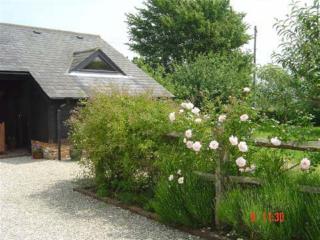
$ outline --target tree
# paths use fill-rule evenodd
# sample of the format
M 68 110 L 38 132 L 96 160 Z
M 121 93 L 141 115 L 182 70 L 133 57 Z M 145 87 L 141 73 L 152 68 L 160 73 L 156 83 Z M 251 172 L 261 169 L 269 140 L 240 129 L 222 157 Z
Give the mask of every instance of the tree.
M 312 5 L 306 5 L 303 7 L 299 7 L 298 3 L 293 2 L 290 14 L 283 20 L 278 20 L 275 26 L 282 40 L 280 47 L 280 52 L 275 55 L 276 60 L 286 69 L 291 72 L 293 76 L 301 79 L 304 92 L 304 95 L 309 99 L 309 110 L 315 110 L 320 120 L 320 40 L 320 31 L 319 0 L 315 0 Z
M 236 51 L 228 54 L 217 53 L 215 54 L 201 55 L 196 57 L 194 61 L 189 61 L 186 63 L 175 67 L 175 71 L 167 76 L 167 81 L 172 83 L 174 87 L 174 92 L 175 96 L 181 99 L 188 99 L 195 103 L 198 106 L 202 106 L 205 99 L 211 100 L 219 97 L 222 101 L 226 101 L 231 95 L 238 96 L 242 93 L 243 88 L 250 86 L 252 69 L 251 55 L 244 55 L 241 51 Z
M 305 103 L 303 100 L 301 91 L 301 82 L 282 68 L 279 66 L 269 64 L 258 68 L 258 75 L 259 81 L 256 87 L 256 105 L 259 110 L 273 118 L 274 118 L 283 123 L 290 121 L 296 124 L 301 124 L 301 120 L 306 121 Z
M 183 63 L 187 58 L 194 57 L 200 54 L 205 54 L 211 52 L 215 53 L 237 49 L 248 41 L 249 37 L 246 33 L 247 26 L 243 22 L 244 14 L 238 13 L 231 8 L 228 0 L 148 0 L 144 3 L 146 8 L 139 8 L 137 14 L 127 14 L 127 20 L 129 27 L 130 42 L 129 45 L 132 50 L 140 54 L 144 61 L 151 66 L 160 64 L 168 71 L 173 63 Z

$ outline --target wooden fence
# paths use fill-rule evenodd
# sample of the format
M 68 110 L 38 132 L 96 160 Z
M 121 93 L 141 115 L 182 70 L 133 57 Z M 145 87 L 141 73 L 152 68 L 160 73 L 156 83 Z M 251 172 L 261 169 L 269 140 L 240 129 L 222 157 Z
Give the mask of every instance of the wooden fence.
M 194 173 L 199 176 L 209 181 L 215 181 L 215 206 L 219 205 L 222 199 L 224 191 L 224 186 L 228 183 L 245 184 L 249 184 L 257 186 L 263 185 L 263 182 L 259 179 L 254 177 L 236 176 L 227 176 L 223 174 L 222 169 L 222 165 L 228 161 L 229 161 L 229 153 L 221 146 L 219 153 L 219 157 L 216 162 L 216 168 L 214 174 L 195 171 Z M 272 145 L 268 139 L 256 139 L 254 145 L 259 147 L 283 149 L 312 152 L 320 152 L 320 141 L 311 141 L 300 143 L 292 141 L 287 142 L 283 142 L 278 146 Z M 299 191 L 303 192 L 315 194 L 320 194 L 320 182 L 319 187 L 303 185 L 299 185 Z M 217 208 L 215 208 L 215 225 L 218 229 L 221 225 L 217 212 Z M 170 133 L 167 137 L 176 138 L 182 134 L 174 133 Z

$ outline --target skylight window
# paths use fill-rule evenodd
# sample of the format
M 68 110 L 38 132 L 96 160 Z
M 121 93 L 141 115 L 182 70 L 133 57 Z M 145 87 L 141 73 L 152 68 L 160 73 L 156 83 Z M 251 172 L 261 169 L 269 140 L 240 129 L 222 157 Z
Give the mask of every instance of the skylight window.
M 97 56 L 86 66 L 82 69 L 89 70 L 99 70 L 104 71 L 117 72 L 117 70 L 115 69 L 109 64 L 102 59 L 100 58 L 102 57 Z
M 103 52 L 99 49 L 90 49 L 92 50 L 88 50 L 79 52 L 75 52 L 73 55 L 73 61 L 71 66 L 70 71 L 85 72 L 95 73 L 116 74 L 125 75 L 123 71 Z

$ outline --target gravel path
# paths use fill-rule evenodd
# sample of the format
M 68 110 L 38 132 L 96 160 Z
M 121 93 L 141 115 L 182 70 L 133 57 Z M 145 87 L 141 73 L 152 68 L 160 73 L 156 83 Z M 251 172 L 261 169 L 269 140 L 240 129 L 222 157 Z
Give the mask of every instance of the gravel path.
M 105 239 L 111 240 L 130 239 L 157 239 L 161 240 L 172 239 L 199 239 L 189 235 L 166 227 L 158 223 L 113 206 L 98 201 L 71 190 L 75 185 L 74 181 L 78 173 L 79 169 L 75 162 L 67 162 L 36 160 L 31 160 L 29 156 L 20 158 L 0 159 L 0 239 L 7 240 L 39 240 L 49 240 L 53 239 L 66 240 L 72 239 L 79 240 L 88 240 L 92 239 L 96 240 Z

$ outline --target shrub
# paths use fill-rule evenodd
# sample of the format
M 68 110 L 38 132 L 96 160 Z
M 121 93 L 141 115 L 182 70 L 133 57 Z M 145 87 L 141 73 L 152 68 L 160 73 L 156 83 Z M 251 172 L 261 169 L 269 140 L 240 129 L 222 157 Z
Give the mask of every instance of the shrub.
M 214 100 L 218 97 L 226 102 L 230 96 L 237 96 L 241 95 L 243 87 L 248 86 L 251 80 L 251 72 L 252 68 L 250 56 L 236 51 L 228 54 L 223 53 L 217 54 L 200 55 L 196 59 L 184 64 L 177 66 L 174 72 L 167 77 L 174 86 L 174 95 L 183 100 L 188 99 L 199 106 L 203 106 L 205 99 Z
M 97 189 L 103 188 L 99 192 L 106 193 L 105 188 L 109 188 L 113 191 L 120 191 L 137 192 L 152 188 L 155 169 L 153 163 L 158 158 L 157 153 L 158 148 L 164 143 L 163 136 L 170 131 L 170 124 L 167 119 L 167 112 L 170 112 L 172 103 L 153 99 L 149 95 L 131 96 L 115 92 L 109 95 L 99 93 L 93 99 L 83 102 L 81 107 L 75 112 L 70 121 L 71 129 L 70 137 L 75 147 L 84 151 L 86 156 L 79 162 L 95 177 Z

